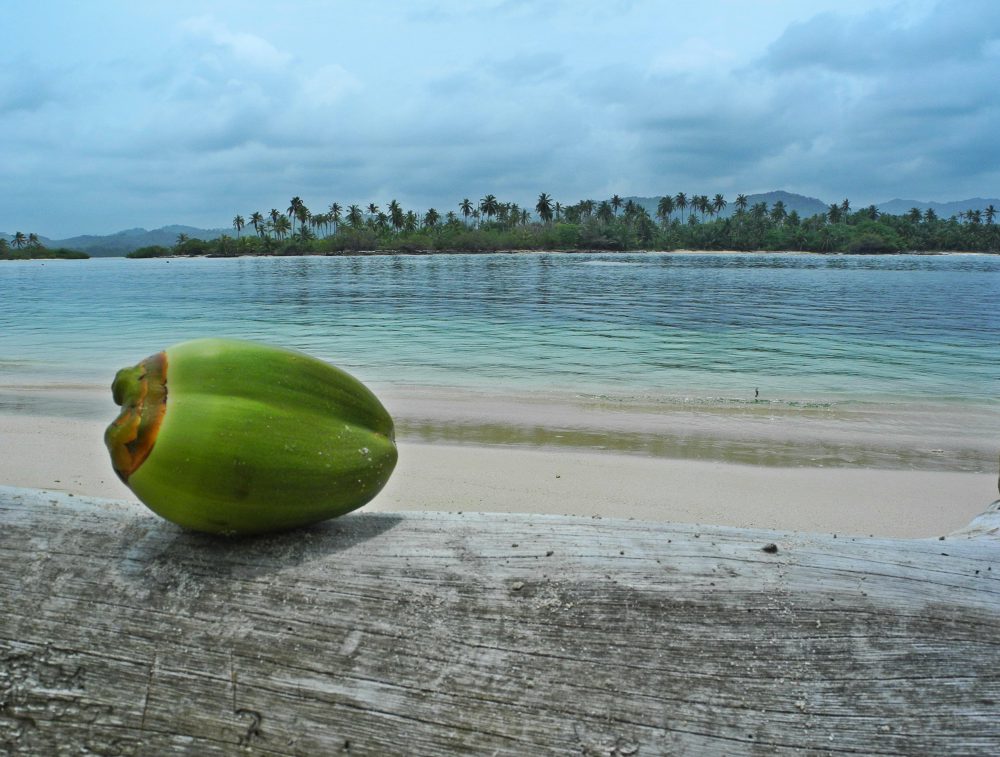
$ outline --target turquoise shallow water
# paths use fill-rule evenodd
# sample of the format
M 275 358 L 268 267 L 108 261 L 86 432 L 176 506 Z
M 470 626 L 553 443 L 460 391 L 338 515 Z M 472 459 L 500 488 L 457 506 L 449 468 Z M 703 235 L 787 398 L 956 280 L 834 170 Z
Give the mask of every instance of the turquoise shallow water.
M 108 421 L 117 413 L 108 388 L 116 370 L 180 340 L 211 335 L 251 338 L 302 349 L 348 370 L 370 385 L 391 410 L 402 438 L 415 441 L 526 446 L 556 446 L 780 466 L 840 466 L 995 472 L 1000 432 L 1000 257 L 958 255 L 874 257 L 783 255 L 531 254 L 392 256 L 332 258 L 40 261 L 0 264 L 0 425 L 10 413 Z
M 180 340 L 209 334 L 257 339 L 299 348 L 331 361 L 376 385 L 448 386 L 516 392 L 541 390 L 603 393 L 622 396 L 748 398 L 758 386 L 763 397 L 791 402 L 946 401 L 995 404 L 1000 382 L 1000 258 L 981 256 L 892 256 L 581 254 L 499 254 L 322 258 L 38 261 L 0 264 L 0 383 L 67 382 L 106 383 L 115 369 Z

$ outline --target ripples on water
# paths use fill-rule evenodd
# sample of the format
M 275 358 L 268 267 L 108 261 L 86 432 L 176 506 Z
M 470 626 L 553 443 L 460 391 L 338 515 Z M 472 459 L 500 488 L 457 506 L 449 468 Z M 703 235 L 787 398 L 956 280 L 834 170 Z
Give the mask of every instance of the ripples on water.
M 752 398 L 755 386 L 764 398 L 816 402 L 894 398 L 995 402 L 1000 381 L 1000 258 L 983 256 L 892 256 L 581 254 L 499 254 L 325 258 L 43 261 L 0 264 L 0 376 L 7 383 L 61 373 L 104 381 L 109 371 L 181 339 L 211 334 L 263 340 L 307 350 L 378 384 L 610 393 L 624 396 Z

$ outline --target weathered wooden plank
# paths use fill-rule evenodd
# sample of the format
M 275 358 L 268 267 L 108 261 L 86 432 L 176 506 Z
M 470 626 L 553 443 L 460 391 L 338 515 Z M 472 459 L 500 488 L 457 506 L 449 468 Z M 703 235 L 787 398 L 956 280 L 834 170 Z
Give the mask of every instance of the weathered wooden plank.
M 552 516 L 488 514 L 354 514 L 316 527 L 275 537 L 231 542 L 183 532 L 136 505 L 0 487 L 0 746 L 14 754 L 458 754 L 996 754 L 1000 738 L 1000 544 L 996 506 L 971 528 L 942 540 L 893 540 Z

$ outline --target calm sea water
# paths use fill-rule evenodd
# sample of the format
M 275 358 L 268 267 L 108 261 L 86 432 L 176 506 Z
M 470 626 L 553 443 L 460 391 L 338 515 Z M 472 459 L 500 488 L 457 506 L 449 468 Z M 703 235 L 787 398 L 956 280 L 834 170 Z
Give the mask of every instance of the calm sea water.
M 116 369 L 180 340 L 209 335 L 251 338 L 301 349 L 333 362 L 374 385 L 448 386 L 516 392 L 537 390 L 605 393 L 622 396 L 748 398 L 758 386 L 762 396 L 792 401 L 927 401 L 996 404 L 1000 388 L 1000 256 L 892 256 L 580 254 L 497 254 L 326 258 L 42 261 L 0 264 L 0 383 L 12 386 L 36 382 L 107 383 Z

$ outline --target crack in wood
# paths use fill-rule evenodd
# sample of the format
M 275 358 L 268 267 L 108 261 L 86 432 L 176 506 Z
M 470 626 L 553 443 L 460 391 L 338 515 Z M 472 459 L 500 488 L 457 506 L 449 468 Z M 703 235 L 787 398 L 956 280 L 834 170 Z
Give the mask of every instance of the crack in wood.
M 142 714 L 140 725 L 140 730 L 144 730 L 150 698 L 150 695 L 155 673 L 157 662 L 157 653 L 154 652 L 153 660 L 149 667 L 149 671 L 146 684 Z

